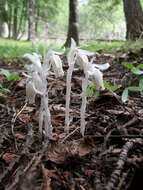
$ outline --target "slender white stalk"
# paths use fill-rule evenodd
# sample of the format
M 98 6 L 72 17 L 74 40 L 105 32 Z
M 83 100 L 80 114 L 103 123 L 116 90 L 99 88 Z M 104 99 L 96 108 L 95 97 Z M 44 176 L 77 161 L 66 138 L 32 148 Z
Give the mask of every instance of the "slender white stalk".
M 67 72 L 66 88 L 66 102 L 65 117 L 65 131 L 68 132 L 69 132 L 69 128 L 70 120 L 69 116 L 70 108 L 70 101 L 71 87 L 71 83 L 72 75 L 74 67 L 74 63 L 72 64 L 71 65 L 70 63 L 69 68 Z
M 85 73 L 85 77 L 82 82 L 82 103 L 80 111 L 80 116 L 81 120 L 80 125 L 80 131 L 82 135 L 83 137 L 84 135 L 86 122 L 85 121 L 85 117 L 86 109 L 87 99 L 86 92 L 88 84 L 88 80 L 89 76 L 88 73 Z
M 48 98 L 47 94 L 45 95 L 43 95 L 41 99 L 41 103 L 39 117 L 39 130 L 42 135 L 43 130 L 43 126 L 45 131 L 45 136 L 49 138 L 52 138 L 52 132 L 53 128 L 51 122 L 51 117 L 49 108 L 48 103 Z
M 45 133 L 46 137 L 51 138 L 52 136 L 52 132 L 53 128 L 51 122 L 51 116 L 48 104 L 48 96 L 46 95 L 42 97 L 41 102 L 43 106 L 43 112 L 45 113 L 44 116 L 44 125 Z

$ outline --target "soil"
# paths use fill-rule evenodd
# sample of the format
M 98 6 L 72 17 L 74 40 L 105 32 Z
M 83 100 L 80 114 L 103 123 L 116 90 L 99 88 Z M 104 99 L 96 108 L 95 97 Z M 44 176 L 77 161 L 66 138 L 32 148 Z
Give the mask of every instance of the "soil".
M 108 90 L 101 91 L 98 96 L 89 97 L 86 112 L 86 130 L 84 138 L 81 136 L 79 128 L 80 127 L 81 83 L 82 73 L 76 69 L 73 74 L 71 100 L 71 109 L 70 113 L 71 117 L 70 130 L 69 134 L 64 133 L 65 102 L 66 84 L 66 77 L 57 79 L 52 75 L 48 78 L 49 100 L 49 104 L 52 117 L 52 123 L 54 130 L 52 139 L 48 141 L 40 134 L 38 129 L 39 99 L 40 98 L 36 97 L 36 105 L 25 105 L 25 87 L 26 79 L 22 72 L 26 72 L 24 66 L 28 62 L 23 59 L 0 59 L 0 68 L 4 68 L 13 71 L 17 71 L 21 77 L 20 81 L 7 82 L 3 76 L 0 76 L 0 82 L 11 91 L 5 96 L 0 95 L 0 190 L 115 190 L 141 190 L 143 186 L 143 101 L 141 96 L 136 93 L 130 94 L 129 99 L 127 103 L 122 103 L 121 98 L 122 91 L 127 86 L 136 83 L 137 78 L 125 69 L 123 62 L 129 62 L 134 64 L 143 63 L 143 54 L 141 49 L 139 52 L 129 51 L 127 54 L 119 50 L 115 55 L 107 54 L 103 52 L 95 54 L 97 64 L 108 62 L 112 65 L 108 70 L 104 72 L 104 78 L 112 83 L 117 84 L 118 88 L 114 93 Z M 67 71 L 67 64 L 65 60 L 64 70 Z M 13 127 L 14 133 L 11 132 Z

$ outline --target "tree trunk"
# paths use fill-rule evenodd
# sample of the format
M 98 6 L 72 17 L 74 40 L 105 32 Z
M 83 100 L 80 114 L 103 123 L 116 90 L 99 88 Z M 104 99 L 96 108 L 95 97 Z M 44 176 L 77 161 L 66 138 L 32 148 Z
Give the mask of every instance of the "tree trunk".
M 14 5 L 14 11 L 13 24 L 13 38 L 16 39 L 17 39 L 18 33 L 17 34 L 18 20 L 18 11 L 17 2 L 18 4 L 17 0 L 16 1 L 16 3 Z
M 11 38 L 12 32 L 12 10 L 13 12 L 12 8 L 13 9 L 11 4 L 8 4 L 8 38 Z
M 40 10 L 39 6 L 37 6 L 36 9 L 35 23 L 35 32 L 37 35 L 38 31 L 38 26 L 39 22 Z
M 7 18 L 6 4 L 5 0 L 0 0 L 0 37 L 3 37 L 4 31 L 4 23 L 6 23 L 8 19 Z
M 35 37 L 35 0 L 28 0 L 28 40 L 29 40 L 33 41 Z
M 66 46 L 64 47 L 69 47 L 71 42 L 71 38 L 73 38 L 75 41 L 77 45 L 79 45 L 79 41 L 78 30 L 78 10 L 77 8 L 78 4 L 78 0 L 69 0 L 69 17 L 68 32 L 66 41 L 64 45 Z
M 143 38 L 143 13 L 142 8 L 140 2 L 140 0 L 123 0 L 124 10 L 126 22 L 126 39 L 135 40 L 141 38 Z

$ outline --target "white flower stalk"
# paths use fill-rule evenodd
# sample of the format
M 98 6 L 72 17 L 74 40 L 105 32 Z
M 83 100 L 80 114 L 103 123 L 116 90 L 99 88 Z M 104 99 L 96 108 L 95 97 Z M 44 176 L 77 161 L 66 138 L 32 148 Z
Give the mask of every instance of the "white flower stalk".
M 41 101 L 39 117 L 39 130 L 42 135 L 42 133 L 44 127 L 45 135 L 48 138 L 52 138 L 52 131 L 51 118 L 50 111 L 48 105 L 48 101 L 47 82 L 47 77 L 46 79 L 47 74 L 43 68 L 41 64 L 39 56 L 36 55 L 38 54 L 27 54 L 25 57 L 29 58 L 32 62 L 32 63 L 28 68 L 27 66 L 29 76 L 27 81 L 26 88 L 26 93 L 27 101 L 32 104 L 35 102 L 35 98 L 36 94 L 39 94 L 41 97 Z
M 80 131 L 82 135 L 83 136 L 84 136 L 86 123 L 85 120 L 86 107 L 87 101 L 87 95 L 85 94 L 87 94 L 86 90 L 88 85 L 88 77 L 89 79 L 88 71 L 85 75 L 85 77 L 82 82 L 82 103 L 80 111 L 80 116 L 81 120 L 80 125 Z
M 77 53 L 76 55 L 76 44 L 74 40 L 72 38 L 71 40 L 71 47 L 69 52 L 67 56 L 68 63 L 69 67 L 67 72 L 66 87 L 66 102 L 65 117 L 65 131 L 68 132 L 69 132 L 70 116 L 69 118 L 70 113 L 69 115 L 70 111 L 70 100 L 71 88 L 71 84 L 72 74 L 74 69 L 74 65 L 76 60 Z
M 96 64 L 92 64 L 93 60 L 90 63 L 87 55 L 90 56 L 95 54 L 84 50 L 78 49 L 73 39 L 71 39 L 71 47 L 67 57 L 68 59 L 69 68 L 67 74 L 67 80 L 66 100 L 66 104 L 65 123 L 65 129 L 68 133 L 69 129 L 70 119 L 69 113 L 70 111 L 70 99 L 71 87 L 71 83 L 72 73 L 74 68 L 75 62 L 79 67 L 80 69 L 84 71 L 85 77 L 82 82 L 82 103 L 80 113 L 81 120 L 80 127 L 81 134 L 84 136 L 86 122 L 85 121 L 86 104 L 87 104 L 86 90 L 88 85 L 88 80 L 89 78 L 93 81 L 96 86 L 96 89 L 99 90 L 101 89 L 102 91 L 104 88 L 103 79 L 103 75 L 101 71 L 99 70 L 106 70 L 109 66 L 109 64 L 98 65 Z

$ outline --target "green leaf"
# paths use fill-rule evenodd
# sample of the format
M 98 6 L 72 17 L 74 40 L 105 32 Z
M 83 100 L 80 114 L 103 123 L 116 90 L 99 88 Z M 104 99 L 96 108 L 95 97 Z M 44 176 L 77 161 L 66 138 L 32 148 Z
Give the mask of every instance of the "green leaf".
M 10 73 L 8 70 L 4 69 L 0 69 L 0 74 L 5 76 L 6 78 L 9 77 Z
M 109 82 L 105 80 L 104 81 L 104 85 L 105 89 L 109 90 L 113 92 L 114 92 L 120 87 L 116 84 L 112 84 Z
M 14 72 L 10 74 L 8 78 L 7 76 L 7 80 L 10 81 L 15 81 L 20 80 L 19 74 L 15 72 Z
M 87 96 L 88 97 L 92 97 L 94 94 L 96 89 L 94 83 L 90 81 L 89 80 L 86 92 Z
M 0 93 L 5 93 L 5 94 L 10 92 L 10 90 L 6 88 L 5 89 L 1 83 L 0 86 Z
M 139 86 L 143 91 L 143 78 L 142 76 L 139 80 Z
M 132 63 L 124 62 L 123 64 L 127 69 L 131 70 L 134 66 Z
M 128 99 L 128 88 L 125 88 L 122 94 L 122 95 L 121 99 L 124 104 Z
M 128 86 L 128 90 L 134 92 L 140 92 L 142 89 L 138 86 L 130 86 L 129 88 Z
M 136 68 L 141 69 L 143 69 L 143 64 L 139 64 Z
M 143 73 L 143 71 L 136 67 L 133 67 L 131 70 L 132 73 L 136 75 L 142 75 Z
M 16 81 L 20 79 L 19 74 L 15 72 L 9 72 L 8 70 L 4 69 L 0 69 L 0 74 L 5 76 L 5 78 L 9 81 Z

